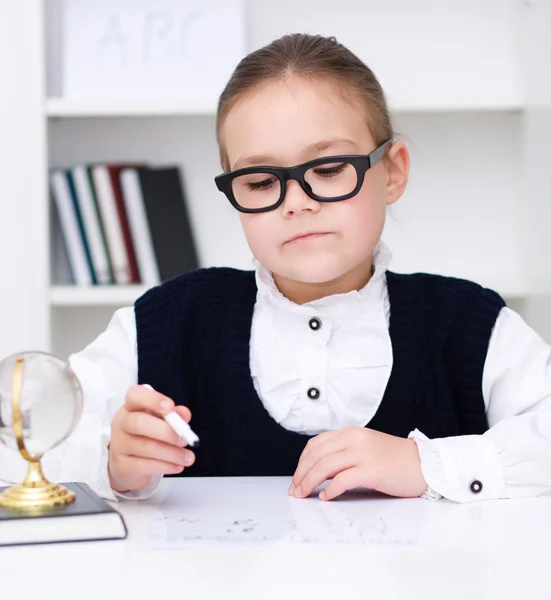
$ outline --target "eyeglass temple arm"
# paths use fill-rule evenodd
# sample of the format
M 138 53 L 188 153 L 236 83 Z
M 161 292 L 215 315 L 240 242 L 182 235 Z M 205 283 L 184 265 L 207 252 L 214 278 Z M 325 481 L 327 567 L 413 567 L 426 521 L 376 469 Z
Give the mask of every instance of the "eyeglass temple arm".
M 384 155 L 388 147 L 392 144 L 392 140 L 388 140 L 382 144 L 371 153 L 370 158 L 370 162 L 371 166 L 377 163 Z

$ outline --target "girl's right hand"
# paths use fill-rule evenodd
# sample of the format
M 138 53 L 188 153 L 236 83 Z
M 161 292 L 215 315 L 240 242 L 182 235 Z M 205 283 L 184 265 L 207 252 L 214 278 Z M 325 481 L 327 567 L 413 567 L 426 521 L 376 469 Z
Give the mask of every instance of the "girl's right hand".
M 186 442 L 176 434 L 161 416 L 174 410 L 189 423 L 191 416 L 190 410 L 184 406 L 175 406 L 171 399 L 158 392 L 136 385 L 128 390 L 124 404 L 112 419 L 108 466 L 110 484 L 113 490 L 120 492 L 140 490 L 147 486 L 154 475 L 169 474 L 177 474 L 193 464 L 195 456 L 192 451 L 185 448 Z

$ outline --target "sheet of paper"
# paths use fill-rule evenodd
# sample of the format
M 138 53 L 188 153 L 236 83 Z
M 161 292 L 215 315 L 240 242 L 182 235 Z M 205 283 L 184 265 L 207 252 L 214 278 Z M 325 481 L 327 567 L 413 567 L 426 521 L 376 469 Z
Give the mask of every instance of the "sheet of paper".
M 219 478 L 193 479 L 176 480 L 166 496 L 147 532 L 147 543 L 157 548 L 178 547 L 202 544 L 354 544 L 393 547 L 410 547 L 417 544 L 426 502 L 419 499 L 392 499 L 367 491 L 352 491 L 335 501 L 324 502 L 317 499 L 317 494 L 307 499 L 296 499 L 288 496 L 287 489 L 291 478 Z
M 67 98 L 100 98 L 129 100 L 144 99 L 184 99 L 214 103 L 246 49 L 244 0 L 93 0 L 64 0 L 62 54 L 63 95 Z

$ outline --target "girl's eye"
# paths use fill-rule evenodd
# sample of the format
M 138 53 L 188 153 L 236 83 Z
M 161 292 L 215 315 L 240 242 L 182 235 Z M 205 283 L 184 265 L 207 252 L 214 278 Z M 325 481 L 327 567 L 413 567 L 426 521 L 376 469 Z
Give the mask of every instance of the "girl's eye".
M 343 172 L 347 168 L 347 163 L 341 163 L 341 164 L 315 168 L 314 170 L 317 175 L 324 177 L 332 177 L 337 175 Z
M 273 185 L 276 180 L 277 179 L 273 177 L 271 177 L 260 181 L 252 182 L 252 181 L 247 184 L 249 190 L 253 191 L 260 190 L 264 190 L 269 189 Z

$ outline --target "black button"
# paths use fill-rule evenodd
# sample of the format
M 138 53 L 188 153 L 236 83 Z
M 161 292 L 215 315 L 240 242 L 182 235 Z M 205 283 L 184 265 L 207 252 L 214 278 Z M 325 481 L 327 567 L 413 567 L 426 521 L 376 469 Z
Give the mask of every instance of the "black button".
M 308 389 L 307 394 L 310 399 L 315 400 L 319 398 L 320 396 L 320 392 L 317 388 L 313 387 Z
M 481 492 L 483 488 L 483 485 L 481 481 L 477 480 L 473 480 L 470 484 L 469 486 L 470 490 L 473 494 L 477 494 Z
M 322 325 L 322 323 L 320 319 L 316 317 L 309 319 L 309 325 L 312 330 L 316 331 L 320 329 Z

